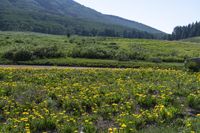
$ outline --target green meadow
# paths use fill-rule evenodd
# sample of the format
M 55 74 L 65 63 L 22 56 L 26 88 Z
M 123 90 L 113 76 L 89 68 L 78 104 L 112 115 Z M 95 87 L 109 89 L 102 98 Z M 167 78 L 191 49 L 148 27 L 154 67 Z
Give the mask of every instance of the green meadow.
M 116 38 L 106 37 L 92 37 L 70 36 L 64 36 L 41 34 L 37 33 L 21 32 L 0 32 L 0 64 L 18 64 L 51 65 L 72 66 L 113 67 L 131 67 L 135 68 L 140 67 L 148 67 L 171 68 L 182 68 L 184 63 L 185 59 L 193 57 L 199 57 L 200 55 L 199 51 L 200 49 L 198 38 L 191 39 L 179 41 L 169 41 L 157 40 L 137 39 Z

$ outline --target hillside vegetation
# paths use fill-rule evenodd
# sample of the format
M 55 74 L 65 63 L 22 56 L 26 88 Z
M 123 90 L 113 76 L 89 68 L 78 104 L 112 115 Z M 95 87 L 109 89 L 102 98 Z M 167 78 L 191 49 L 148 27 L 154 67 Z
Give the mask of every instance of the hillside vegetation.
M 1 64 L 29 64 L 52 65 L 61 65 L 78 66 L 121 67 L 129 67 L 152 66 L 179 66 L 188 58 L 195 57 L 199 57 L 200 55 L 199 51 L 200 47 L 199 43 L 188 42 L 184 41 L 164 41 L 156 40 L 134 39 L 113 38 L 107 37 L 90 37 L 70 36 L 72 37 L 32 33 L 14 32 L 0 32 L 0 60 Z
M 137 22 L 124 19 L 119 17 L 107 15 L 102 14 L 92 9 L 86 7 L 72 0 L 52 0 L 54 1 L 46 0 L 1 0 L 0 7 L 0 30 L 7 31 L 29 31 L 42 33 L 55 34 L 61 34 L 65 35 L 68 34 L 72 34 L 88 36 L 117 36 L 133 38 L 150 38 L 159 37 L 159 35 L 164 33 L 151 27 L 145 25 Z

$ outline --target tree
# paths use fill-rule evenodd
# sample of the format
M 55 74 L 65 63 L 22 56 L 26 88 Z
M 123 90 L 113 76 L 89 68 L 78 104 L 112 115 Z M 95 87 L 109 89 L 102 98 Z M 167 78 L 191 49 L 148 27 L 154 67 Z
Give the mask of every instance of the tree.
M 200 36 L 200 22 L 197 22 L 190 24 L 186 26 L 179 26 L 175 27 L 172 34 L 170 39 L 175 40 L 183 39 L 191 37 Z

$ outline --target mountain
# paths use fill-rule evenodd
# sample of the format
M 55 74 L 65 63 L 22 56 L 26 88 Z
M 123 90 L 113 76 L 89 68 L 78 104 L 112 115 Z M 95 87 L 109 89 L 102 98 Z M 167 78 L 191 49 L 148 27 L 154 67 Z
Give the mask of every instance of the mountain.
M 7 30 L 22 31 L 30 31 L 46 33 L 55 34 L 66 34 L 91 35 L 116 36 L 130 37 L 143 38 L 151 38 L 156 35 L 161 34 L 165 34 L 158 30 L 140 23 L 121 18 L 116 16 L 106 15 L 84 6 L 72 0 L 1 0 L 0 5 L 0 30 L 7 31 Z

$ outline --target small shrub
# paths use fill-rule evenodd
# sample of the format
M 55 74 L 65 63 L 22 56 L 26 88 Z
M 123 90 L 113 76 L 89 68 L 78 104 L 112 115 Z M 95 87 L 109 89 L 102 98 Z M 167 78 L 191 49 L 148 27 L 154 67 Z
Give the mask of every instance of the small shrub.
M 146 59 L 148 54 L 147 55 L 147 50 L 140 46 L 135 45 L 131 45 L 129 49 L 130 49 L 130 59 L 133 60 L 145 60 Z
M 84 130 L 84 132 L 89 133 L 96 133 L 97 131 L 96 127 L 92 125 L 85 125 Z
M 60 133 L 72 133 L 76 131 L 78 131 L 78 129 L 76 125 L 72 123 L 68 122 L 70 123 L 64 124 L 66 125 L 58 128 L 57 127 L 57 131 Z
M 151 58 L 150 61 L 156 63 L 162 63 L 162 59 L 158 58 Z
M 32 52 L 27 50 L 20 50 L 16 52 L 14 57 L 14 61 L 27 61 L 32 59 Z
M 2 88 L 0 88 L 0 95 L 3 96 L 11 96 L 12 94 L 12 92 L 13 88 L 9 86 Z
M 44 47 L 38 48 L 33 51 L 33 55 L 37 58 L 55 58 L 64 57 L 65 55 L 65 54 L 59 51 L 57 46 L 54 46 L 50 47 Z
M 193 72 L 196 72 L 200 71 L 200 58 L 193 58 L 191 59 L 187 59 L 184 64 L 186 69 L 187 69 Z
M 10 39 L 10 37 L 8 36 L 6 36 L 5 39 Z
M 198 109 L 199 111 L 200 107 L 200 94 L 191 94 L 187 97 L 189 105 L 189 106 L 195 109 Z
M 112 43 L 109 43 L 109 45 L 116 45 L 118 44 L 114 42 L 110 42 Z
M 1 73 L 0 74 L 0 81 L 4 79 L 5 77 L 5 75 Z
M 14 41 L 16 42 L 14 43 L 24 43 L 24 41 L 19 39 Z
M 86 47 L 82 48 L 84 47 L 79 48 L 75 47 L 72 51 L 71 56 L 75 58 L 79 57 L 80 58 L 84 58 L 99 59 L 111 59 L 115 53 L 116 52 L 112 50 L 106 49 L 99 47 Z
M 19 49 L 21 50 L 11 50 L 4 53 L 3 58 L 14 61 L 27 61 L 32 59 L 32 51 L 27 50 L 23 49 Z
M 55 121 L 51 120 L 53 119 L 47 118 L 43 118 L 45 119 L 36 120 L 32 120 L 31 124 L 31 128 L 33 132 L 42 131 L 55 131 L 56 130 L 56 126 Z
M 124 51 L 123 52 L 122 50 L 118 52 L 115 56 L 116 59 L 120 61 L 126 61 L 130 60 L 129 54 Z
M 130 59 L 133 60 L 145 60 L 146 59 L 146 55 L 141 52 L 133 52 L 129 54 Z
M 109 43 L 107 47 L 111 49 L 118 50 L 119 48 L 120 47 L 116 44 L 118 43 Z
M 12 50 L 10 51 L 8 51 L 4 53 L 3 58 L 10 60 L 13 60 L 14 56 L 14 51 Z
M 75 41 L 74 37 L 73 39 L 72 37 L 69 41 L 69 43 L 74 43 Z
M 170 57 L 166 57 L 162 59 L 164 63 L 165 62 L 180 62 L 181 63 L 185 61 L 181 58 L 180 58 L 169 56 Z

